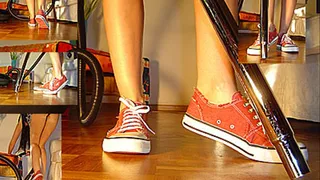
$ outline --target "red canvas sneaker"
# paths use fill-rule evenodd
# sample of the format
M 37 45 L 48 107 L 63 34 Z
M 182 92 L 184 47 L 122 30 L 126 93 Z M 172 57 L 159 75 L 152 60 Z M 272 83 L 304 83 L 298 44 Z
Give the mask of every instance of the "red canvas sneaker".
M 45 84 L 38 86 L 34 87 L 33 89 L 36 91 L 44 91 L 49 89 L 50 81 L 46 82 Z
M 259 49 L 261 48 L 260 45 L 261 44 L 260 41 L 260 34 L 258 34 L 258 36 L 254 43 L 247 49 L 247 54 L 250 55 L 260 55 L 261 50 Z M 277 30 L 275 27 L 274 31 L 269 31 L 269 35 L 268 35 L 269 37 L 268 42 L 269 40 L 268 45 L 269 47 L 273 45 L 278 39 L 278 35 Z
M 49 88 L 46 90 L 42 92 L 45 94 L 56 94 L 67 85 L 68 80 L 67 80 L 66 76 L 63 75 L 60 79 L 54 78 L 51 82 L 50 80 Z
M 232 102 L 226 104 L 218 105 L 210 103 L 201 93 L 199 90 L 195 89 L 194 95 L 193 95 L 187 111 L 183 119 L 182 123 L 185 128 L 191 131 L 217 141 L 222 143 L 230 147 L 245 156 L 251 159 L 264 162 L 281 163 L 281 161 L 276 150 L 264 132 L 263 128 L 258 116 L 248 102 L 242 96 L 238 91 L 232 96 Z M 307 159 L 307 148 L 302 144 L 300 144 L 300 148 Z
M 38 171 L 33 174 L 31 178 L 31 180 L 43 180 L 43 175 L 39 169 Z
M 118 119 L 117 123 L 113 129 L 109 130 L 106 136 L 103 141 L 102 147 L 105 152 L 128 153 L 146 154 L 150 152 L 151 148 L 150 139 L 148 134 L 148 130 L 149 131 L 154 134 L 154 133 L 148 126 L 145 121 L 147 114 L 150 110 L 149 106 L 136 103 L 128 99 L 121 98 L 119 99 L 127 108 L 122 109 L 119 115 L 119 119 Z
M 43 10 L 39 10 L 35 18 L 36 21 L 39 26 L 39 28 L 48 29 L 49 29 L 49 24 L 46 18 L 45 14 Z
M 277 49 L 283 51 L 281 52 L 295 53 L 299 52 L 299 48 L 287 34 L 283 34 L 282 37 L 279 38 L 277 46 Z
M 37 25 L 36 21 L 34 20 L 36 19 L 30 19 L 28 23 L 28 26 L 33 28 L 34 27 L 38 26 Z

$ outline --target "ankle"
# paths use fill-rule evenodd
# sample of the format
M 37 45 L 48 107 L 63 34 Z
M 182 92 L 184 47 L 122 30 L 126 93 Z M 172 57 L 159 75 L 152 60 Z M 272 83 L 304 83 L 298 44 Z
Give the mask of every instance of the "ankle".
M 276 28 L 275 24 L 271 23 L 269 23 L 269 32 L 273 32 L 277 29 Z
M 201 93 L 209 102 L 217 105 L 222 104 L 230 103 L 232 101 L 232 97 L 237 90 L 227 89 L 222 91 L 218 90 L 213 91 L 212 89 L 202 89 L 198 87 L 197 88 Z

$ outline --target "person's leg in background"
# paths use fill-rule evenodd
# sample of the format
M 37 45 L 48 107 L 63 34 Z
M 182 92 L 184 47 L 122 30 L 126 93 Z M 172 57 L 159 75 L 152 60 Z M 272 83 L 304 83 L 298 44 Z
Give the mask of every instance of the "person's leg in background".
M 59 115 L 57 114 L 32 114 L 30 129 L 31 146 L 32 148 L 31 152 L 32 154 L 32 167 L 34 171 L 34 173 L 32 177 L 33 179 L 31 180 L 39 180 L 44 179 L 43 175 L 44 176 L 46 172 L 46 162 L 47 164 L 46 153 L 45 144 L 52 133 L 55 129 L 57 124 Z
M 30 27 L 34 27 L 38 24 L 36 24 L 35 15 L 35 0 L 26 0 L 28 8 L 29 14 L 29 19 L 30 19 L 28 23 L 29 28 Z
M 32 178 L 36 180 L 42 180 L 43 178 L 43 174 L 41 170 L 44 167 L 41 167 L 41 150 L 39 145 L 41 136 L 42 133 L 46 123 L 46 120 L 47 114 L 32 114 L 30 128 L 30 139 L 31 145 L 32 163 L 32 167 L 34 171 L 33 177 Z
M 183 119 L 182 123 L 185 128 L 191 131 L 222 143 L 230 147 L 249 158 L 254 160 L 268 162 L 281 162 L 277 152 L 264 132 L 260 120 L 249 103 L 237 90 L 235 80 L 234 72 L 229 61 L 230 58 L 227 53 L 222 41 L 220 39 L 216 30 L 212 25 L 210 20 L 200 0 L 194 0 L 195 9 L 197 61 L 198 72 L 197 87 L 191 99 L 187 112 Z M 225 0 L 234 18 L 237 19 L 237 0 Z
M 148 127 L 145 122 L 149 107 L 145 105 L 142 105 L 144 101 L 142 93 L 142 77 L 141 72 L 142 50 L 144 18 L 144 7 L 143 0 L 116 0 L 105 0 L 103 5 L 105 25 L 114 74 L 115 74 L 116 81 L 121 97 L 120 102 L 121 100 L 119 119 L 115 127 L 108 132 L 103 142 L 103 150 L 107 152 L 142 153 L 150 153 L 150 141 L 148 133 Z
M 55 129 L 57 125 L 59 117 L 59 114 L 49 114 L 47 117 L 44 128 L 39 141 L 39 145 L 41 154 L 41 158 L 42 170 L 43 175 L 45 175 L 47 171 L 46 168 L 47 162 L 45 145 L 47 141 L 51 135 L 52 133 Z
M 48 53 L 51 59 L 51 62 L 53 66 L 53 79 L 38 87 L 35 87 L 34 90 L 39 91 L 43 91 L 43 93 L 48 94 L 56 94 L 62 89 L 66 86 L 68 81 L 65 75 L 63 74 L 62 69 L 63 57 L 63 53 L 54 52 L 50 52 Z
M 294 43 L 288 35 L 287 33 L 290 25 L 292 21 L 293 16 L 297 1 L 298 0 L 282 0 L 281 15 L 280 22 L 279 35 L 278 46 L 277 44 L 278 49 L 284 52 L 297 52 L 299 51 L 299 47 Z
M 46 5 L 46 0 L 38 0 L 38 11 L 36 16 L 35 19 L 39 26 L 39 28 L 47 29 L 49 28 L 49 24 L 46 18 L 45 12 L 46 8 L 45 9 Z

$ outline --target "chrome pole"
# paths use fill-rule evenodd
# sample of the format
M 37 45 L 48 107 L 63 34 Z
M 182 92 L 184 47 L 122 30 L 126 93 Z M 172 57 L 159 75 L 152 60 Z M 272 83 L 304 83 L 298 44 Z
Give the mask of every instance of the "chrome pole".
M 251 103 L 255 109 L 269 138 L 275 147 L 290 178 L 298 178 L 311 171 L 300 150 L 295 139 L 294 134 L 290 125 L 281 110 L 267 82 L 257 64 L 240 64 L 238 61 L 238 51 L 237 24 L 224 1 L 225 0 L 201 0 L 204 6 L 214 27 L 217 31 L 230 57 L 230 61 L 242 86 L 250 99 Z

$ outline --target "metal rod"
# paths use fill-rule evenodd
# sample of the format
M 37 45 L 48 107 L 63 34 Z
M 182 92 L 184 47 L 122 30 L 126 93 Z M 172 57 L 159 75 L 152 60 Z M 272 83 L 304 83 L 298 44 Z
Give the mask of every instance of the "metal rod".
M 260 0 L 260 32 L 259 30 L 260 36 L 260 41 L 261 57 L 262 59 L 266 59 L 268 56 L 268 10 L 269 0 Z
M 237 25 L 225 3 L 224 0 L 201 0 L 204 6 L 214 27 L 217 31 L 230 57 L 230 61 L 242 86 L 250 99 L 252 104 L 260 118 L 263 126 L 266 131 L 266 133 L 276 149 L 290 178 L 295 178 L 300 177 L 309 172 L 311 172 L 300 150 L 294 137 L 294 134 L 289 123 L 283 114 L 270 88 L 260 70 L 257 64 L 250 64 L 244 65 L 239 63 L 238 60 L 237 35 L 236 30 L 230 29 Z
M 20 75 L 18 75 L 17 80 L 15 86 L 15 92 L 18 93 L 22 84 L 23 78 L 25 71 L 26 66 L 29 58 L 30 56 L 30 52 L 28 52 L 25 57 L 24 62 L 23 60 L 23 64 L 22 66 Z
M 23 76 L 22 80 L 24 80 L 33 70 L 38 64 L 46 53 L 44 52 L 43 52 L 37 57 L 36 61 L 33 62 L 33 63 L 28 70 Z

